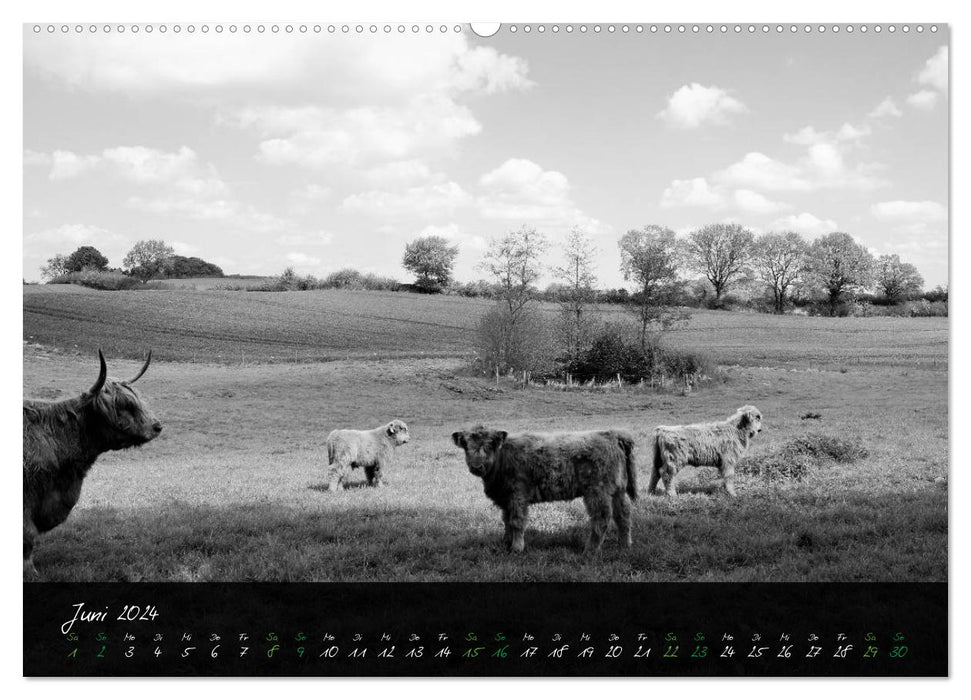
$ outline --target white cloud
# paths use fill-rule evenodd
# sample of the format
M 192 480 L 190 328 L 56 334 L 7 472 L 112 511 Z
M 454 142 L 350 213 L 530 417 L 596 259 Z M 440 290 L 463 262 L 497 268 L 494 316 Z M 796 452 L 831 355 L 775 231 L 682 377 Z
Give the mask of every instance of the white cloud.
M 485 174 L 478 181 L 485 192 L 477 200 L 478 213 L 485 218 L 521 223 L 525 222 L 557 229 L 568 229 L 572 226 L 579 225 L 592 232 L 600 228 L 601 223 L 582 212 L 573 201 L 570 192 L 570 185 L 565 175 L 557 171 L 548 171 L 530 160 L 513 158 L 507 160 L 496 169 Z
M 457 183 L 450 181 L 412 187 L 397 191 L 373 190 L 350 195 L 344 199 L 340 206 L 341 210 L 382 218 L 394 218 L 411 216 L 429 219 L 450 216 L 456 209 L 469 203 L 471 198 Z
M 910 95 L 906 99 L 907 103 L 918 109 L 926 110 L 930 110 L 936 105 L 939 93 L 929 90 L 921 90 Z
M 796 132 L 784 134 L 783 141 L 799 145 L 812 146 L 819 144 L 847 142 L 855 142 L 872 134 L 872 129 L 867 125 L 857 126 L 846 122 L 835 132 L 824 131 L 820 132 L 811 126 L 807 126 Z
M 804 212 L 797 215 L 791 215 L 777 219 L 768 226 L 769 230 L 779 230 L 792 231 L 814 237 L 839 230 L 836 222 L 830 219 L 821 219 L 810 213 Z
M 297 164 L 307 167 L 324 169 L 336 164 L 353 164 L 408 159 L 419 153 L 448 151 L 457 141 L 480 132 L 481 126 L 469 109 L 447 97 L 419 95 L 406 104 L 385 107 L 365 106 L 339 110 L 312 106 L 299 108 L 265 107 L 244 109 L 237 114 L 234 123 L 242 128 L 254 128 L 267 137 L 259 144 L 260 156 L 264 162 L 274 164 Z
M 440 236 L 459 245 L 460 249 L 466 246 L 479 251 L 485 250 L 488 246 L 488 242 L 483 236 L 466 232 L 453 222 L 445 225 L 430 225 L 426 226 L 419 231 L 417 235 L 421 237 L 432 236 Z
M 156 149 L 139 146 L 122 146 L 104 150 L 101 158 L 108 164 L 113 165 L 127 178 L 142 184 L 148 183 L 169 182 L 186 175 L 197 167 L 196 154 L 189 148 L 184 146 L 174 153 L 163 152 Z
M 305 269 L 318 267 L 321 263 L 321 259 L 313 256 L 308 255 L 302 252 L 291 252 L 286 255 L 287 260 L 292 266 Z
M 739 189 L 734 192 L 733 199 L 738 209 L 744 212 L 759 214 L 767 214 L 779 212 L 789 208 L 788 204 L 771 200 L 759 193 L 751 190 L 743 189 Z
M 802 168 L 776 160 L 759 152 L 750 152 L 739 161 L 715 174 L 716 180 L 737 186 L 770 192 L 793 191 L 808 191 L 813 189 L 813 185 Z
M 948 48 L 946 45 L 940 47 L 932 57 L 926 61 L 925 65 L 919 74 L 917 78 L 918 83 L 930 86 L 941 92 L 948 92 Z
M 875 218 L 884 221 L 911 222 L 943 222 L 947 220 L 948 216 L 947 208 L 942 204 L 932 201 L 914 201 L 896 200 L 874 204 L 871 208 L 871 212 Z
M 394 161 L 388 162 L 371 168 L 364 172 L 364 177 L 373 185 L 381 187 L 407 185 L 430 180 L 434 175 L 428 165 L 419 159 L 410 159 L 412 160 Z
M 899 117 L 903 114 L 891 97 L 887 97 L 879 103 L 868 115 L 869 118 L 878 119 L 889 117 Z
M 188 256 L 194 256 L 199 253 L 199 249 L 197 246 L 181 241 L 172 241 L 170 245 L 171 245 L 177 255 Z
M 490 47 L 471 45 L 465 33 L 437 33 L 422 37 L 421 50 L 414 50 L 414 37 L 391 34 L 340 37 L 339 41 L 322 39 L 312 33 L 269 35 L 225 33 L 217 37 L 200 33 L 98 34 L 67 35 L 54 42 L 44 35 L 27 34 L 24 39 L 24 69 L 82 90 L 119 92 L 132 97 L 168 92 L 177 93 L 182 100 L 193 95 L 209 96 L 216 90 L 245 96 L 256 90 L 267 92 L 302 90 L 308 95 L 318 95 L 322 104 L 342 100 L 368 101 L 378 95 L 411 96 L 428 90 L 453 94 L 468 92 L 485 94 L 529 88 L 528 65 L 520 58 L 503 54 Z
M 43 261 L 57 254 L 69 254 L 81 246 L 90 245 L 96 248 L 109 259 L 109 265 L 120 266 L 123 258 L 133 241 L 122 235 L 99 226 L 73 223 L 26 233 L 24 237 L 24 255 L 25 263 L 28 258 Z M 32 274 L 37 274 L 35 269 Z
M 49 176 L 49 180 L 60 180 L 73 178 L 96 167 L 101 160 L 96 156 L 81 156 L 70 151 L 56 150 L 50 155 L 51 169 Z
M 848 146 L 824 140 L 817 140 L 810 143 L 804 156 L 794 163 L 787 163 L 756 152 L 747 153 L 741 160 L 714 174 L 714 181 L 731 186 L 767 192 L 811 192 L 825 189 L 838 188 L 868 191 L 884 186 L 886 182 L 879 175 L 882 166 L 870 163 L 861 163 L 851 166 L 846 163 L 844 152 Z M 804 129 L 801 138 L 809 138 Z
M 29 149 L 25 149 L 23 157 L 23 166 L 49 166 L 52 160 L 51 155 L 46 153 L 36 151 Z
M 705 87 L 695 82 L 680 88 L 669 97 L 666 108 L 656 115 L 673 127 L 688 129 L 697 128 L 706 124 L 721 125 L 726 124 L 732 115 L 741 114 L 748 111 L 743 103 L 729 95 L 728 92 L 716 86 Z
M 726 202 L 724 195 L 713 188 L 703 176 L 691 179 L 682 180 L 674 179 L 662 194 L 660 206 L 665 208 L 684 207 L 700 207 L 716 209 L 724 206 Z
M 307 233 L 285 234 L 276 238 L 276 243 L 283 246 L 313 246 L 320 247 L 330 245 L 334 239 L 333 233 L 327 232 L 317 232 L 313 233 Z

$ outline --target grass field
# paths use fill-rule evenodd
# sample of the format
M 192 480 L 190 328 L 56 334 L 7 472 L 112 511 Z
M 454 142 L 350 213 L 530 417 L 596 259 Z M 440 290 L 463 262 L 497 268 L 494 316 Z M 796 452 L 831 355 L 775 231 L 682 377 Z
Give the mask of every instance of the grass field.
M 139 385 L 166 426 L 162 436 L 142 449 L 104 455 L 86 480 L 81 500 L 66 523 L 42 538 L 34 560 L 46 580 L 270 580 L 381 581 L 387 580 L 854 581 L 946 580 L 947 574 L 947 319 L 823 319 L 709 312 L 696 314 L 687 328 L 671 335 L 671 343 L 707 350 L 726 367 L 726 378 L 688 396 L 632 390 L 599 392 L 523 391 L 472 376 L 465 370 L 475 319 L 489 302 L 394 293 L 329 291 L 272 293 L 171 290 L 105 293 L 74 287 L 24 287 L 24 395 L 60 399 L 88 387 L 98 373 L 94 348 L 105 347 L 112 376 L 129 376 L 144 348 L 153 347 L 158 358 Z M 448 437 L 453 430 L 479 421 L 509 430 L 627 427 L 643 442 L 656 424 L 722 418 L 744 403 L 756 403 L 766 418 L 752 456 L 769 455 L 806 431 L 851 435 L 864 443 L 870 456 L 851 465 L 821 464 L 802 480 L 741 477 L 735 501 L 714 489 L 710 469 L 685 473 L 677 501 L 642 494 L 634 509 L 634 548 L 624 552 L 611 529 L 602 557 L 588 560 L 579 550 L 588 523 L 580 502 L 534 506 L 524 555 L 509 555 L 500 548 L 501 520 Z M 412 435 L 380 490 L 355 485 L 339 495 L 327 492 L 321 467 L 324 436 L 335 427 L 373 427 L 396 416 L 408 422 Z M 642 488 L 647 482 L 647 454 L 639 451 Z

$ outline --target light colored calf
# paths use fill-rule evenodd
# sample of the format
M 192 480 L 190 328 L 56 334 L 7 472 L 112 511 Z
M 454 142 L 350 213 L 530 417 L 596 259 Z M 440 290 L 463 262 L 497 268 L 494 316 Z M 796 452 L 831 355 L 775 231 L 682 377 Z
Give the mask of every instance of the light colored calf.
M 410 438 L 407 425 L 402 421 L 396 419 L 385 425 L 371 430 L 335 430 L 330 433 L 327 439 L 328 459 L 327 476 L 330 491 L 342 490 L 345 479 L 351 469 L 363 467 L 370 486 L 380 486 L 383 468 L 393 460 L 395 448 L 408 442 Z
M 733 481 L 735 465 L 748 448 L 751 440 L 761 429 L 762 415 L 755 406 L 747 405 L 738 409 L 734 414 L 724 421 L 678 426 L 657 426 L 653 443 L 653 464 L 648 493 L 653 493 L 659 481 L 663 479 L 665 492 L 672 497 L 676 495 L 675 478 L 680 470 L 686 466 L 718 468 L 726 491 L 731 497 L 736 495 Z

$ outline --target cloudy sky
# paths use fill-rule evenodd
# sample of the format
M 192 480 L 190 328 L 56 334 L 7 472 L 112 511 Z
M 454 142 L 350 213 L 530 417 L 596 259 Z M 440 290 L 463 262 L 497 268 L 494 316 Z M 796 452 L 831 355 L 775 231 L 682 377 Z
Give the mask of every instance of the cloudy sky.
M 507 32 L 484 40 L 466 32 L 376 35 L 216 33 L 33 33 L 27 26 L 24 36 L 24 278 L 35 281 L 46 258 L 91 243 L 118 266 L 133 241 L 164 238 L 181 254 L 202 256 L 234 274 L 275 274 L 287 266 L 320 276 L 345 266 L 407 278 L 399 263 L 405 242 L 421 234 L 443 234 L 461 246 L 455 274 L 464 281 L 484 276 L 476 267 L 490 238 L 526 223 L 546 232 L 555 246 L 575 224 L 584 227 L 597 240 L 600 281 L 605 287 L 622 285 L 616 240 L 626 231 L 652 222 L 683 232 L 712 221 L 737 221 L 756 231 L 796 230 L 812 238 L 835 230 L 848 231 L 877 254 L 895 253 L 917 265 L 929 286 L 947 282 L 948 132 L 948 33 L 926 32 L 735 34 Z

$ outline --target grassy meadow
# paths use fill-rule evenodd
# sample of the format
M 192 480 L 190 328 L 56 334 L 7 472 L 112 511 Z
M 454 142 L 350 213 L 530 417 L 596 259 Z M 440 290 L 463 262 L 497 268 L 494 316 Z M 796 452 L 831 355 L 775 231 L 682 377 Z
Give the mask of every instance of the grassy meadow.
M 595 391 L 522 390 L 469 373 L 473 327 L 489 301 L 378 292 L 325 291 L 281 293 L 233 292 L 202 288 L 123 292 L 40 286 L 24 288 L 24 396 L 51 400 L 74 395 L 92 384 L 97 374 L 96 348 L 104 347 L 112 376 L 125 377 L 136 372 L 142 352 L 151 346 L 157 359 L 138 385 L 166 427 L 160 438 L 140 449 L 103 455 L 85 482 L 81 500 L 65 523 L 41 539 L 34 558 L 44 580 L 208 581 L 219 580 L 354 581 L 574 580 L 664 581 L 935 581 L 947 578 L 947 490 L 948 448 L 947 319 L 866 318 L 830 319 L 698 311 L 686 328 L 669 334 L 671 344 L 705 350 L 724 367 L 724 377 L 686 396 L 627 388 Z M 850 464 L 821 462 L 799 479 L 741 475 L 735 501 L 716 489 L 712 469 L 686 470 L 675 501 L 645 494 L 650 460 L 646 448 L 638 451 L 641 497 L 634 507 L 634 548 L 622 551 L 611 528 L 602 556 L 590 559 L 580 552 L 588 522 L 580 501 L 533 506 L 524 555 L 510 555 L 501 548 L 501 519 L 448 437 L 453 430 L 479 422 L 510 430 L 631 429 L 645 447 L 654 425 L 724 418 L 745 402 L 757 404 L 766 418 L 751 458 L 777 454 L 787 442 L 808 432 L 849 436 L 866 446 L 868 457 Z M 364 474 L 357 470 L 347 491 L 330 494 L 324 482 L 325 436 L 337 427 L 374 427 L 393 418 L 404 419 L 412 432 L 380 490 L 363 486 Z

